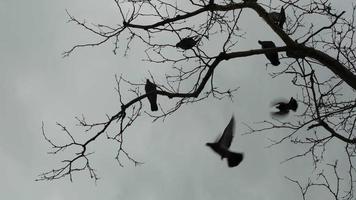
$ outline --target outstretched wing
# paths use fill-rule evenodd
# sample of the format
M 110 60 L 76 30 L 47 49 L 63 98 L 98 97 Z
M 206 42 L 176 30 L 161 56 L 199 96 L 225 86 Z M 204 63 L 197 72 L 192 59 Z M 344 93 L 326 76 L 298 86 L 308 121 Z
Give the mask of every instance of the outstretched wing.
M 275 99 L 270 103 L 271 108 L 272 107 L 274 107 L 280 104 L 281 103 L 288 103 L 288 99 L 280 97 Z
M 221 137 L 218 142 L 220 147 L 226 149 L 228 149 L 230 146 L 232 142 L 233 136 L 234 135 L 235 123 L 234 117 L 233 115 L 229 123 L 225 129 Z

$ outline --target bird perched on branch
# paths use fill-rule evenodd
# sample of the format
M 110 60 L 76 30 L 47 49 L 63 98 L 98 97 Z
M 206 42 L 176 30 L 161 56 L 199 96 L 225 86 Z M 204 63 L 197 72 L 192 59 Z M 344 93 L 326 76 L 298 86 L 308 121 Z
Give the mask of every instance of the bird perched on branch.
M 227 162 L 229 167 L 234 167 L 240 164 L 240 163 L 243 159 L 243 154 L 241 153 L 237 153 L 229 151 L 229 148 L 231 145 L 234 134 L 235 121 L 233 115 L 229 123 L 225 129 L 223 133 L 219 139 L 213 143 L 206 143 L 207 147 L 208 146 L 215 152 L 221 156 L 221 159 L 226 158 L 227 158 Z
M 284 102 L 282 101 L 275 104 L 274 105 L 279 111 L 272 113 L 273 115 L 280 116 L 284 116 L 288 114 L 290 110 L 296 111 L 298 107 L 298 104 L 296 100 L 292 97 L 291 97 L 289 101 L 290 102 Z
M 286 19 L 286 17 L 284 7 L 282 7 L 279 13 L 277 12 L 273 12 L 269 13 L 269 15 L 273 22 L 281 28 L 283 28 L 283 24 L 285 23 Z
M 194 37 L 187 37 L 178 42 L 176 45 L 177 48 L 182 48 L 180 49 L 187 50 L 193 48 L 197 43 L 200 40 L 196 39 L 198 40 L 193 39 L 197 36 L 192 36 Z
M 278 52 L 269 52 L 265 53 L 265 55 L 269 61 L 270 61 L 272 65 L 277 66 L 280 64 L 278 54 Z M 258 40 L 258 42 L 262 47 L 262 49 L 270 48 L 274 48 L 277 46 L 271 41 L 262 41 Z
M 145 90 L 146 94 L 148 94 L 147 98 L 148 98 L 151 108 L 151 111 L 156 111 L 158 110 L 157 101 L 157 94 L 156 85 L 148 80 L 149 79 L 146 79 Z

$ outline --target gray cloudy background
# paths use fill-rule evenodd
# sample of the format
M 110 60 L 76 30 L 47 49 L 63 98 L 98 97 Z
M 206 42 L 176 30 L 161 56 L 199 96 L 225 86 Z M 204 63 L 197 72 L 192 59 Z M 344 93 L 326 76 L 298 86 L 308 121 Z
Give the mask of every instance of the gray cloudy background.
M 167 66 L 156 66 L 139 61 L 144 56 L 143 52 L 134 50 L 139 46 L 133 45 L 128 57 L 123 57 L 121 52 L 117 55 L 113 55 L 111 43 L 98 47 L 80 49 L 67 58 L 62 58 L 61 53 L 75 44 L 96 39 L 91 34 L 71 23 L 65 23 L 68 20 L 65 9 L 78 18 L 95 23 L 112 24 L 121 23 L 118 12 L 114 7 L 113 0 L 80 0 L 74 1 L 64 0 L 58 1 L 38 0 L 34 1 L 0 0 L 0 22 L 1 26 L 0 41 L 0 128 L 0 168 L 1 174 L 0 199 L 72 200 L 79 199 L 93 200 L 97 199 L 110 200 L 121 199 L 136 200 L 165 199 L 169 200 L 194 199 L 228 199 L 265 200 L 300 199 L 299 192 L 295 186 L 284 178 L 285 174 L 295 179 L 311 173 L 310 162 L 294 161 L 280 165 L 280 161 L 299 151 L 295 147 L 284 145 L 270 149 L 264 148 L 269 144 L 266 133 L 258 135 L 239 135 L 247 129 L 243 127 L 242 122 L 251 123 L 269 118 L 269 103 L 276 97 L 284 97 L 297 96 L 297 89 L 290 87 L 288 77 L 271 79 L 265 68 L 266 59 L 262 56 L 258 56 L 225 62 L 216 71 L 215 78 L 221 87 L 240 87 L 232 102 L 227 99 L 220 101 L 213 99 L 185 106 L 164 122 L 160 121 L 154 123 L 146 116 L 141 117 L 126 134 L 126 150 L 134 157 L 145 164 L 137 167 L 125 160 L 125 167 L 121 168 L 114 160 L 116 144 L 101 137 L 91 147 L 95 152 L 91 162 L 101 179 L 95 184 L 86 171 L 75 175 L 73 184 L 66 178 L 51 182 L 35 182 L 37 175 L 60 165 L 60 157 L 48 155 L 49 146 L 41 136 L 41 122 L 44 121 L 46 130 L 51 138 L 60 138 L 64 135 L 54 123 L 61 122 L 78 135 L 82 133 L 75 125 L 74 117 L 83 114 L 91 121 L 104 119 L 106 114 L 114 114 L 119 108 L 118 97 L 114 90 L 115 85 L 114 74 L 122 74 L 129 80 L 143 83 L 149 75 L 148 70 L 158 77 L 167 71 Z M 215 154 L 205 146 L 206 142 L 215 140 L 227 124 L 233 113 L 237 120 L 237 133 L 231 149 L 245 153 L 245 160 L 237 168 L 230 168 Z M 258 48 L 257 39 L 275 40 L 277 44 L 282 44 L 273 34 L 269 33 L 262 21 L 251 12 L 250 18 L 241 21 L 241 26 L 249 33 L 247 39 L 240 42 L 242 49 Z M 343 9 L 352 1 L 341 1 L 336 5 Z M 177 39 L 164 38 L 174 45 Z M 168 101 L 159 97 L 160 102 Z M 148 108 L 146 99 L 143 105 Z

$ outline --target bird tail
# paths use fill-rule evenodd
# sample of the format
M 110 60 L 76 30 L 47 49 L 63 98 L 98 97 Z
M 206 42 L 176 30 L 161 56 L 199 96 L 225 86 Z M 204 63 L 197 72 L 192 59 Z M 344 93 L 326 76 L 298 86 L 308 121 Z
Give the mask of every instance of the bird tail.
M 240 164 L 240 163 L 243 159 L 243 155 L 244 154 L 240 153 L 229 152 L 228 156 L 227 157 L 228 166 L 230 167 L 234 167 Z
M 151 111 L 158 111 L 158 108 L 157 103 L 151 103 Z
M 277 66 L 281 63 L 277 60 L 273 60 L 275 61 L 271 61 L 271 64 L 275 66 Z

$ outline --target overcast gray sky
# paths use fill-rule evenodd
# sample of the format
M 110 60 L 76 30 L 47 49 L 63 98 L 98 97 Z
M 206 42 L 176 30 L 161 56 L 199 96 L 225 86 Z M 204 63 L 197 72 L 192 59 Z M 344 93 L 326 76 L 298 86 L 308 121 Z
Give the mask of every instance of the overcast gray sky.
M 300 198 L 299 193 L 294 185 L 284 179 L 285 174 L 294 177 L 310 172 L 310 168 L 303 170 L 304 162 L 279 163 L 295 152 L 294 148 L 283 144 L 280 148 L 265 149 L 269 143 L 265 135 L 239 135 L 245 128 L 240 124 L 269 119 L 269 105 L 275 96 L 291 97 L 297 95 L 297 90 L 289 86 L 288 79 L 273 79 L 266 73 L 265 64 L 266 60 L 263 56 L 226 62 L 216 72 L 215 78 L 223 80 L 221 86 L 233 88 L 241 86 L 232 102 L 228 99 L 220 101 L 212 99 L 199 103 L 185 106 L 164 122 L 151 123 L 150 119 L 146 116 L 139 119 L 134 127 L 128 130 L 125 145 L 130 154 L 146 164 L 135 167 L 129 162 L 124 162 L 125 167 L 121 169 L 114 159 L 116 145 L 101 137 L 93 147 L 95 153 L 92 163 L 101 179 L 95 185 L 86 172 L 75 175 L 73 184 L 66 178 L 51 182 L 35 182 L 37 175 L 44 171 L 57 167 L 60 163 L 59 157 L 48 155 L 49 145 L 42 139 L 40 122 L 44 121 L 48 135 L 52 138 L 62 134 L 54 122 L 60 122 L 66 125 L 72 130 L 76 130 L 74 117 L 83 114 L 90 120 L 104 119 L 106 114 L 114 114 L 119 108 L 118 98 L 114 90 L 115 83 L 114 74 L 122 74 L 129 80 L 144 82 L 145 78 L 149 77 L 148 69 L 154 74 L 162 73 L 167 68 L 162 66 L 150 68 L 148 63 L 140 62 L 144 52 L 132 50 L 128 57 L 113 54 L 111 43 L 101 47 L 80 49 L 67 58 L 62 58 L 61 53 L 75 44 L 95 39 L 92 35 L 73 24 L 67 23 L 66 9 L 80 19 L 85 19 L 90 22 L 107 24 L 122 23 L 114 20 L 119 16 L 112 0 L 47 1 L 43 0 L 30 1 L 10 0 L 0 0 L 0 22 L 2 26 L 0 36 L 0 128 L 0 169 L 1 173 L 0 190 L 0 199 L 72 200 L 79 199 L 93 200 L 98 199 L 112 200 L 119 199 L 135 200 L 164 199 L 202 199 L 206 200 L 219 199 L 268 200 L 296 199 Z M 233 113 L 237 121 L 236 136 L 231 148 L 235 151 L 245 152 L 245 160 L 237 168 L 228 168 L 225 162 L 205 146 L 206 142 L 213 141 L 224 129 Z M 255 22 L 256 17 L 243 21 L 241 26 L 251 32 L 248 39 L 240 44 L 252 49 L 260 47 L 256 42 L 248 46 L 249 42 L 259 39 L 276 39 L 265 31 L 263 38 L 259 38 L 262 22 L 256 22 L 253 27 L 247 27 L 248 23 Z M 145 108 L 149 107 L 144 100 Z

